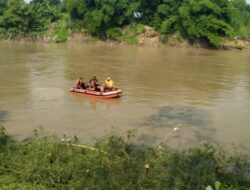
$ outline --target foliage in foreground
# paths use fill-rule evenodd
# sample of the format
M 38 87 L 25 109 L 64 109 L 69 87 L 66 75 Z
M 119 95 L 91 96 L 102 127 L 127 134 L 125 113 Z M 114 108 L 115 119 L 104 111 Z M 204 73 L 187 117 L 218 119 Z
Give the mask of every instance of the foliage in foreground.
M 130 143 L 131 132 L 129 132 L 126 138 L 113 134 L 111 134 L 96 142 L 94 148 L 79 146 L 76 137 L 74 140 L 64 139 L 64 142 L 59 143 L 58 139 L 42 135 L 38 135 L 33 139 L 17 142 L 8 137 L 3 127 L 0 131 L 0 189 L 26 189 L 102 189 L 167 189 L 192 190 L 197 189 L 201 190 L 222 189 L 248 190 L 250 186 L 250 178 L 249 173 L 250 161 L 249 156 L 236 154 L 230 155 L 222 150 L 209 146 L 205 146 L 202 148 L 196 148 L 181 152 L 174 151 L 166 148 L 159 148 L 140 146 L 136 146 Z

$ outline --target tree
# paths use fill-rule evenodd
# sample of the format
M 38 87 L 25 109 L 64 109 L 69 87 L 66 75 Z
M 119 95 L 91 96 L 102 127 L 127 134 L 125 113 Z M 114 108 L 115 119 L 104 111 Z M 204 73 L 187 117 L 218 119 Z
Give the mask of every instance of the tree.
M 30 3 L 29 7 L 31 11 L 31 18 L 29 24 L 30 33 L 31 32 L 39 32 L 46 31 L 51 23 L 56 22 L 60 17 L 60 8 L 58 4 L 58 1 L 46 0 L 34 0 Z
M 4 12 L 5 8 L 6 10 L 7 4 L 7 0 L 0 0 L 0 16 L 2 16 Z
M 89 33 L 104 38 L 106 37 L 106 33 L 110 28 L 119 27 L 123 26 L 129 23 L 129 16 L 127 15 L 128 1 L 126 0 L 104 0 L 106 1 L 98 0 L 66 0 L 65 5 L 67 9 L 71 16 L 72 20 L 78 23 L 78 26 L 86 28 Z
M 128 25 L 134 26 L 139 24 L 152 26 L 163 35 L 167 36 L 177 32 L 187 39 L 204 39 L 214 46 L 219 46 L 221 43 L 221 37 L 242 36 L 250 36 L 250 7 L 245 0 L 62 0 L 33 0 L 28 4 L 23 0 L 0 0 L 0 33 L 8 33 L 12 35 L 36 35 L 44 32 L 51 28 L 55 28 L 66 36 L 70 33 L 68 29 L 83 29 L 89 33 L 103 39 L 110 38 L 119 40 L 122 33 L 121 28 Z
M 158 5 L 157 10 L 154 17 L 154 26 L 158 29 L 159 29 L 161 33 L 167 35 L 172 33 L 178 30 L 178 26 L 180 19 L 179 14 L 178 12 L 179 8 L 183 2 L 183 0 L 165 0 L 162 2 L 163 3 Z
M 223 0 L 218 0 L 214 1 L 210 0 L 187 0 L 179 9 L 180 18 L 181 22 L 182 33 L 190 39 L 201 38 L 206 39 L 210 43 L 215 46 L 220 46 L 221 42 L 221 38 L 219 37 L 226 36 L 232 36 L 234 31 L 233 29 L 228 21 L 232 19 L 230 14 L 227 10 L 229 1 Z
M 4 19 L 3 15 L 5 10 L 6 10 L 7 4 L 7 0 L 0 0 L 0 32 L 5 30 L 4 29 L 3 26 L 4 28 Z
M 9 0 L 5 12 L 4 10 L 2 21 L 2 25 L 7 31 L 13 35 L 19 34 L 23 34 L 28 31 L 28 24 L 30 16 L 30 11 L 26 3 L 22 0 Z
M 238 11 L 236 16 L 235 14 L 233 17 L 232 24 L 235 29 L 236 30 L 238 35 L 243 36 L 248 35 L 250 32 L 248 32 L 250 28 L 250 11 L 249 7 L 250 7 L 246 2 L 245 0 L 232 0 L 231 2 L 231 6 Z
M 39 4 L 48 3 L 50 5 L 58 5 L 62 2 L 59 0 L 32 0 L 31 3 L 32 4 L 41 3 Z

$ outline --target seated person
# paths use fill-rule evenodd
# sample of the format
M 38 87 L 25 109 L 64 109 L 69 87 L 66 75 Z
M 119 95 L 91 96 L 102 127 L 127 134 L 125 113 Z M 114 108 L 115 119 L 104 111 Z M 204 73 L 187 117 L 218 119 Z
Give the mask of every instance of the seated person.
M 96 91 L 100 90 L 101 86 L 101 85 L 96 77 L 97 76 L 93 76 L 90 80 L 89 82 L 90 86 L 90 90 L 95 90 Z
M 96 76 L 95 75 L 90 79 L 89 83 L 95 83 L 99 84 L 99 82 Z
M 113 90 L 114 88 L 114 81 L 110 78 L 112 77 L 107 77 L 107 79 L 105 81 L 105 89 L 109 90 Z
M 76 82 L 75 88 L 80 89 L 86 89 L 87 88 L 87 84 L 84 82 L 82 77 L 80 77 Z
M 88 91 L 89 90 L 94 90 L 95 92 L 96 88 L 96 87 L 94 83 L 93 82 L 89 83 Z

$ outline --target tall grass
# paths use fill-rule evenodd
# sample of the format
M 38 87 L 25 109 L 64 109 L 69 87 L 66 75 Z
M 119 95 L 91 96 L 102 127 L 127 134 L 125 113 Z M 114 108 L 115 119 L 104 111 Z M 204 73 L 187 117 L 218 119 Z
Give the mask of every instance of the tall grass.
M 91 189 L 147 189 L 190 190 L 211 188 L 215 188 L 215 182 L 220 181 L 224 186 L 236 189 L 247 190 L 250 186 L 250 162 L 249 155 L 234 154 L 230 154 L 212 146 L 205 146 L 201 148 L 196 148 L 181 152 L 176 151 L 165 148 L 161 148 L 141 146 L 131 143 L 130 139 L 133 135 L 130 133 L 125 137 L 114 134 L 110 135 L 98 140 L 93 147 L 80 146 L 77 138 L 70 139 L 64 138 L 61 140 L 55 137 L 51 137 L 37 133 L 34 138 L 20 142 L 13 141 L 7 134 L 3 127 L 0 131 L 0 189 L 23 189 L 72 189 L 76 190 Z

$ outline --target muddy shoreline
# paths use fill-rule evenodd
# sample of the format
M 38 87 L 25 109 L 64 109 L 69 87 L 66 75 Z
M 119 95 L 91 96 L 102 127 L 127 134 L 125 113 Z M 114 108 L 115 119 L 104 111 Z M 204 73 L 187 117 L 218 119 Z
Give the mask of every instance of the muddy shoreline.
M 222 45 L 218 48 L 210 46 L 206 41 L 202 40 L 196 40 L 192 41 L 184 39 L 179 39 L 174 35 L 170 37 L 167 42 L 163 43 L 160 39 L 160 34 L 154 31 L 149 30 L 144 33 L 137 36 L 138 43 L 131 46 L 159 47 L 163 47 L 184 48 L 199 48 L 203 49 L 222 50 L 230 50 L 237 49 L 239 50 L 250 49 L 250 40 L 235 39 L 231 40 L 227 39 L 222 39 Z M 56 44 L 84 44 L 89 43 L 94 44 L 115 45 L 119 46 L 130 45 L 124 41 L 118 41 L 109 39 L 103 40 L 94 37 L 90 35 L 83 33 L 77 32 L 71 34 L 65 42 L 55 42 L 52 38 L 47 36 L 34 38 L 30 37 L 18 37 L 10 39 L 0 39 L 0 42 L 29 42 L 41 43 Z

